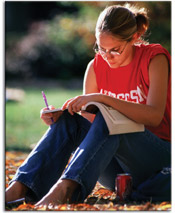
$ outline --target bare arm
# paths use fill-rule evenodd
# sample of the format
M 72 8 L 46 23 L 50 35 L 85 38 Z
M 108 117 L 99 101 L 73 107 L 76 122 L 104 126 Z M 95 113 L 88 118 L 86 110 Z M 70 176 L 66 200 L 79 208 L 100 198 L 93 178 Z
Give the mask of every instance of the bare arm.
M 92 88 L 93 90 L 90 89 L 90 85 L 91 81 L 90 82 L 90 77 L 85 80 L 84 87 L 84 92 L 86 95 L 79 96 L 74 99 L 69 103 L 68 108 L 69 112 L 71 113 L 80 111 L 81 107 L 90 101 L 95 101 L 103 103 L 113 107 L 114 108 L 124 114 L 131 119 L 139 123 L 142 123 L 149 126 L 155 126 L 159 125 L 163 117 L 164 112 L 166 103 L 168 83 L 168 67 L 169 69 L 168 61 L 165 55 L 161 54 L 154 57 L 151 61 L 149 67 L 149 74 L 150 86 L 147 98 L 147 103 L 144 105 L 118 99 L 105 95 L 99 93 L 97 86 Z M 93 82 L 95 74 L 93 70 L 93 66 L 90 66 L 89 76 L 91 76 Z M 90 94 L 88 93 L 93 92 Z
M 95 73 L 93 67 L 93 61 L 95 60 L 91 60 L 88 65 L 85 73 L 83 85 L 83 95 L 89 94 L 92 93 L 99 93 L 99 91 L 97 85 Z M 95 116 L 92 114 L 84 112 L 81 112 L 81 115 L 87 119 L 91 122 L 94 120 Z

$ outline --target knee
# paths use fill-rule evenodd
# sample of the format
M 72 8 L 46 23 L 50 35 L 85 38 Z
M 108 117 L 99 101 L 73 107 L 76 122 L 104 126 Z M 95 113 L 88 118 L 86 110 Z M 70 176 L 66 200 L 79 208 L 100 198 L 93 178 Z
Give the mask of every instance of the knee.
M 65 110 L 64 110 L 62 114 L 58 120 L 59 121 L 61 119 L 72 119 L 70 118 L 75 117 L 73 116 L 69 113 L 67 109 Z
M 55 133 L 59 130 L 57 129 L 68 128 L 69 126 L 73 126 L 73 123 L 75 123 L 74 118 L 74 116 L 70 115 L 71 114 L 67 111 L 69 110 L 64 110 L 62 114 L 58 119 L 56 122 L 51 125 L 50 126 L 48 130 L 47 134 L 54 134 L 52 133 L 57 134 Z
M 73 120 L 75 120 L 75 115 L 71 115 L 68 111 L 67 109 L 65 110 L 64 110 L 62 114 L 58 119 L 52 126 L 57 125 L 62 122 L 69 122 Z
M 62 119 L 65 120 L 75 120 L 80 117 L 83 117 L 79 115 L 80 114 L 74 113 L 74 115 L 72 115 L 68 112 L 67 108 L 66 110 L 64 110 L 62 114 L 58 120 L 58 121 Z
M 59 129 L 63 129 L 67 131 L 67 132 L 71 132 L 71 133 L 76 131 L 77 129 L 81 130 L 83 128 L 85 130 L 89 130 L 91 123 L 86 119 L 80 115 L 76 113 L 73 114 L 75 115 L 71 115 L 68 111 L 69 110 L 64 110 L 63 114 L 60 116 L 56 123 L 54 123 L 51 127 L 54 131 L 54 129 L 58 130 Z

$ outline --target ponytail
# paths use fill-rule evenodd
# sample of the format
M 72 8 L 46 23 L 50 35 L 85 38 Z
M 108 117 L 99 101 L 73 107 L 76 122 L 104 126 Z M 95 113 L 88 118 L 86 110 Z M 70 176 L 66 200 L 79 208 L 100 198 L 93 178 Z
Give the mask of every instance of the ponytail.
M 149 26 L 149 20 L 147 14 L 147 12 L 143 9 L 139 11 L 137 13 L 136 11 L 135 17 L 137 25 L 137 31 L 140 35 L 144 35 L 147 30 Z

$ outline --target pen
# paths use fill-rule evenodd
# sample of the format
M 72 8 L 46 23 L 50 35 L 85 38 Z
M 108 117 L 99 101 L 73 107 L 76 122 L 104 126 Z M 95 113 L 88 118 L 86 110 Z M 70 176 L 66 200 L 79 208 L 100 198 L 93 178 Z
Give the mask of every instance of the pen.
M 49 108 L 46 96 L 44 92 L 42 90 L 42 95 L 46 105 L 46 106 L 49 111 Z M 52 119 L 51 117 L 52 123 L 54 123 L 53 117 Z

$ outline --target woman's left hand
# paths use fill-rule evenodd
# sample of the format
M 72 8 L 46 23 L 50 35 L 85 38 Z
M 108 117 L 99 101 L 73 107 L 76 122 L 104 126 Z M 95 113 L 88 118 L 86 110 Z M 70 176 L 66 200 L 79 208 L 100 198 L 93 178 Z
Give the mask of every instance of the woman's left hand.
M 74 98 L 68 100 L 63 104 L 62 108 L 63 110 L 67 108 L 70 114 L 73 115 L 75 112 L 79 112 L 84 105 L 91 101 L 99 101 L 100 94 L 96 93 L 92 94 L 90 94 L 77 96 Z

